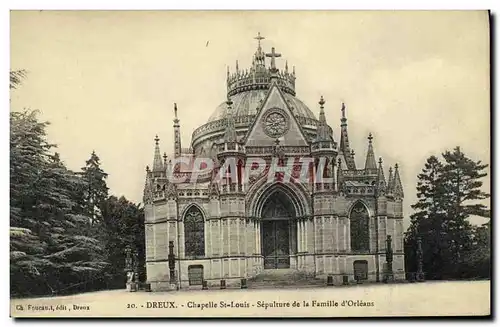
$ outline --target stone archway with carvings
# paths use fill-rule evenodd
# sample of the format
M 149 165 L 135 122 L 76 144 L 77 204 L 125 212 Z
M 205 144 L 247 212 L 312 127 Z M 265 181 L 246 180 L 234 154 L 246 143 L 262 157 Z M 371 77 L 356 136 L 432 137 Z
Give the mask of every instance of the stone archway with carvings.
M 249 204 L 249 213 L 258 220 L 260 225 L 261 251 L 263 258 L 264 269 L 276 269 L 289 268 L 294 265 L 291 262 L 291 257 L 297 253 L 297 218 L 307 216 L 310 212 L 309 208 L 310 204 L 306 201 L 306 196 L 300 188 L 291 186 L 287 184 L 277 182 L 272 184 L 267 184 L 263 183 L 259 189 L 253 195 L 252 200 Z

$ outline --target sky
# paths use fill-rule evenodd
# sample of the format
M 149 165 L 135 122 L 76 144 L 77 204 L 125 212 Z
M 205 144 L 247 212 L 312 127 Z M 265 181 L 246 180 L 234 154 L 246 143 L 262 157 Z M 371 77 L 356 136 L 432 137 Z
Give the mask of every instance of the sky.
M 183 147 L 189 146 L 193 130 L 206 122 L 216 107 L 226 99 L 226 74 L 228 65 L 232 72 L 238 59 L 240 69 L 249 67 L 257 45 L 253 38 L 260 32 L 266 39 L 261 42 L 265 52 L 274 47 L 283 56 L 277 59 L 277 68 L 296 66 L 296 94 L 317 116 L 320 96 L 324 96 L 327 121 L 334 130 L 336 141 L 340 140 L 340 104 L 345 101 L 351 147 L 355 150 L 358 167 L 364 166 L 368 134 L 372 132 L 376 158 L 383 157 L 387 177 L 388 167 L 398 163 L 405 192 L 405 226 L 409 224 L 410 205 L 416 202 L 416 179 L 427 158 L 458 146 L 472 159 L 490 163 L 490 108 L 489 25 L 487 11 L 261 11 L 249 12 L 227 11 L 193 12 L 179 11 L 24 11 L 11 14 L 11 69 L 25 69 L 29 74 L 22 86 L 11 93 L 11 110 L 28 108 L 41 110 L 40 119 L 49 121 L 48 138 L 57 145 L 61 158 L 70 169 L 80 170 L 94 149 L 101 159 L 103 169 L 109 174 L 108 185 L 112 194 L 141 203 L 146 165 L 152 165 L 155 134 L 159 135 L 161 151 L 173 152 L 173 102 L 178 104 Z M 489 192 L 489 180 L 485 179 L 484 189 Z

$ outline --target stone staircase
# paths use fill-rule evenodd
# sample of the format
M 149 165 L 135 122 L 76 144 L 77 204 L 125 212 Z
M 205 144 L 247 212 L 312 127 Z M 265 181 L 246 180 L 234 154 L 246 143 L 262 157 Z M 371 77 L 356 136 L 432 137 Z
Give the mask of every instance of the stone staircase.
M 302 288 L 323 286 L 327 285 L 325 279 L 316 278 L 312 275 L 304 272 L 293 269 L 265 269 L 264 271 L 255 277 L 248 279 L 248 289 L 282 288 Z

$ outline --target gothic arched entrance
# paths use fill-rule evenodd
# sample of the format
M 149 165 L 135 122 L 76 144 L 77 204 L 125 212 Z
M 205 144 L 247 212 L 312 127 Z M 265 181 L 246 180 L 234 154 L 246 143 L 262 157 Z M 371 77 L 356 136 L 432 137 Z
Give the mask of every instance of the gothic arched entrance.
M 290 268 L 290 255 L 296 252 L 296 226 L 294 218 L 296 216 L 294 207 L 290 200 L 285 193 L 278 190 L 270 195 L 263 204 L 261 220 L 261 236 L 262 240 L 261 245 L 261 251 L 264 261 L 264 269 L 275 269 Z

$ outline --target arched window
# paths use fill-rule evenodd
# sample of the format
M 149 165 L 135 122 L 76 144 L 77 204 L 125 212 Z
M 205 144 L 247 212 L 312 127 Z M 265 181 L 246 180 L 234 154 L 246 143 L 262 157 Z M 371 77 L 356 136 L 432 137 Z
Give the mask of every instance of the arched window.
M 350 213 L 350 227 L 351 251 L 356 251 L 369 252 L 369 216 L 367 208 L 360 202 L 355 204 Z
M 184 219 L 184 227 L 185 249 L 185 255 L 188 257 L 200 257 L 205 256 L 205 250 L 204 227 L 204 221 L 203 216 L 201 212 L 196 206 L 192 206 L 186 213 Z

